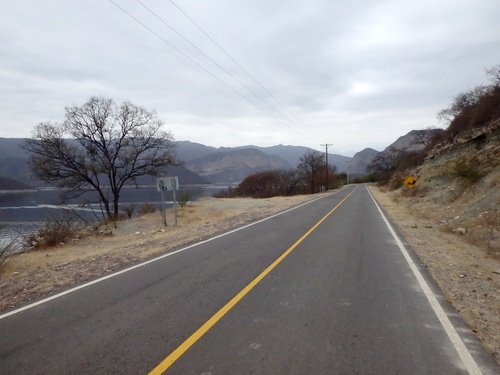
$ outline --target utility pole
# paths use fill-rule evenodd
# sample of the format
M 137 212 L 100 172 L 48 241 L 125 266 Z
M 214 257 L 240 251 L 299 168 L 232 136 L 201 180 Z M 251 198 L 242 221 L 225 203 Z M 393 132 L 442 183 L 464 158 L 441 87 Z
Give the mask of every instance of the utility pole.
M 324 146 L 325 148 L 326 163 L 325 180 L 325 189 L 328 190 L 328 154 L 328 147 L 333 145 L 331 144 L 329 144 L 325 143 L 327 144 L 322 144 L 319 146 Z

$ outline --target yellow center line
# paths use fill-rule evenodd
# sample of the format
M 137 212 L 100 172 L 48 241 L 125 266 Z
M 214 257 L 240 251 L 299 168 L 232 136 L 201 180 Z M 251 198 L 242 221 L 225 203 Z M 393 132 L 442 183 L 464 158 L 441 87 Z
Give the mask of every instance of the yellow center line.
M 269 266 L 243 289 L 187 339 L 175 350 L 168 356 L 156 367 L 148 375 L 158 375 L 162 374 L 193 345 L 220 320 L 225 315 L 266 276 L 282 261 L 302 242 L 343 203 L 349 196 L 353 194 L 357 187 L 341 201 L 311 228 L 287 250 Z

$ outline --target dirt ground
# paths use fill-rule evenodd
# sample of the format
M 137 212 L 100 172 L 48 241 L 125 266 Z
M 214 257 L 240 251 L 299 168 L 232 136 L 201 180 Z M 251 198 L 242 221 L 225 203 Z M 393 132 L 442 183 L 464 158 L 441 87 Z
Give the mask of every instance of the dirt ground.
M 90 232 L 73 241 L 53 249 L 31 251 L 11 258 L 0 272 L 0 312 L 8 309 L 80 284 L 153 257 L 216 235 L 316 198 L 318 196 L 298 196 L 263 199 L 224 199 L 206 198 L 190 204 L 179 211 L 178 226 L 163 226 L 158 212 L 118 223 L 118 228 L 102 228 L 98 233 Z M 443 232 L 439 222 L 439 215 L 428 215 L 438 209 L 422 205 L 410 197 L 402 197 L 396 193 L 389 193 L 372 186 L 374 196 L 418 255 L 454 307 L 500 364 L 500 253 L 486 251 L 469 244 L 458 234 Z M 172 223 L 172 212 L 167 220 Z

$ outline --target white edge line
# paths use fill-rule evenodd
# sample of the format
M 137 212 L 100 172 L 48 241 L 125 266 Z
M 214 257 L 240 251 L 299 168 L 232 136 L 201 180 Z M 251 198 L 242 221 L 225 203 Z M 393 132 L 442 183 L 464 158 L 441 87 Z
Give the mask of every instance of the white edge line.
M 195 247 L 209 242 L 247 228 L 273 218 L 289 212 L 316 201 L 324 198 L 330 195 L 324 195 L 322 196 L 311 200 L 278 213 L 229 231 L 199 242 L 195 243 L 185 247 L 138 264 L 124 269 L 75 287 L 33 303 L 0 315 L 0 320 L 24 311 L 46 303 L 50 301 L 98 283 L 138 268 L 174 255 Z
M 482 375 L 483 373 L 467 348 L 453 325 L 423 276 L 413 261 L 408 252 L 394 230 L 370 191 L 368 187 L 367 189 L 385 223 L 404 257 L 421 287 L 440 322 L 456 350 L 458 354 L 470 375 Z

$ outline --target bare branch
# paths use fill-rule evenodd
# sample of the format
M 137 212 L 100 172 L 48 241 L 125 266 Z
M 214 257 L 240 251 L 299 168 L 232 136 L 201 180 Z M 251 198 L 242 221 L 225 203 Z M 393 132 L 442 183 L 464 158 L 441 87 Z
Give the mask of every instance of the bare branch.
M 30 161 L 33 172 L 41 179 L 75 191 L 79 190 L 92 189 L 97 192 L 105 208 L 108 218 L 116 219 L 118 215 L 118 206 L 121 188 L 128 182 L 134 182 L 139 177 L 145 175 L 156 175 L 166 170 L 169 165 L 178 165 L 175 155 L 175 145 L 171 134 L 162 130 L 163 122 L 156 118 L 156 113 L 126 101 L 117 107 L 112 100 L 99 97 L 93 97 L 82 106 L 66 107 L 66 121 L 62 124 L 42 123 L 35 128 L 34 139 L 26 141 L 24 148 L 31 153 Z M 108 197 L 108 191 L 112 192 L 112 203 Z M 67 133 L 73 139 L 63 139 Z

